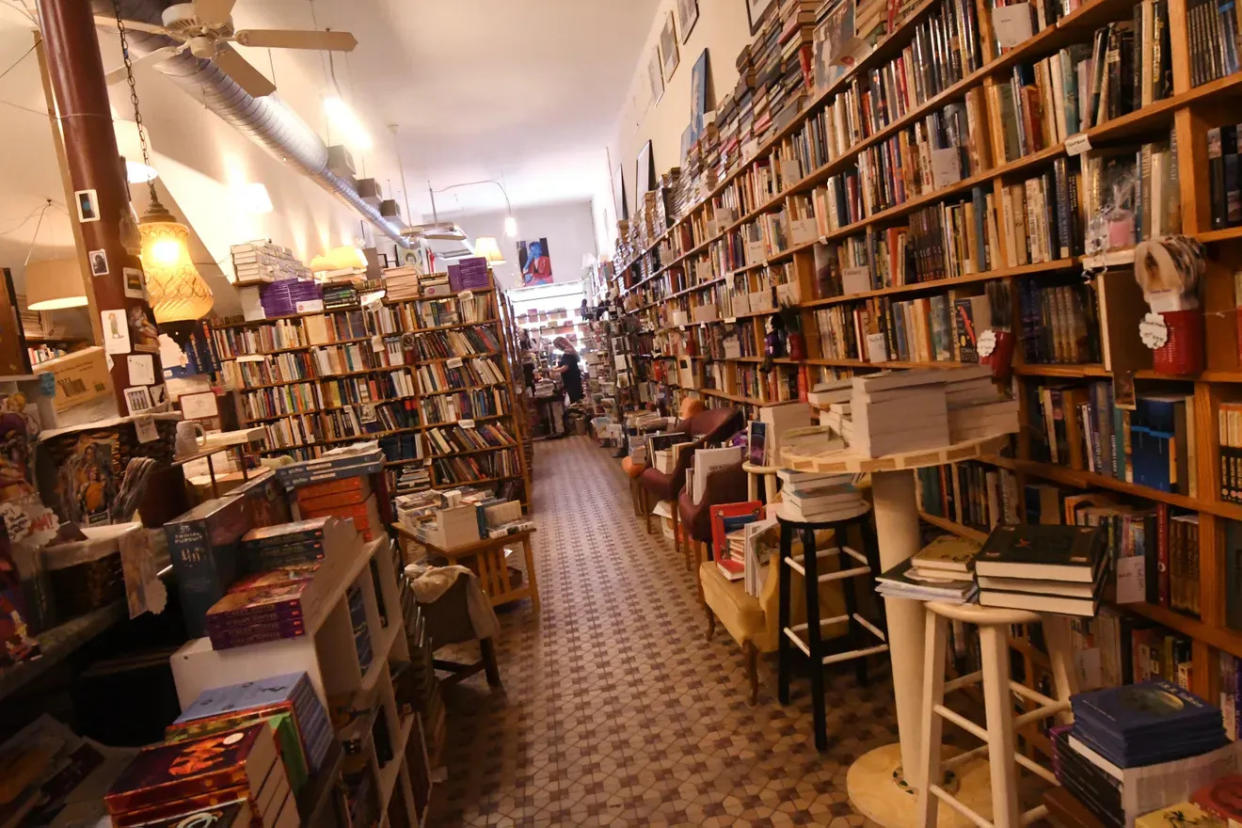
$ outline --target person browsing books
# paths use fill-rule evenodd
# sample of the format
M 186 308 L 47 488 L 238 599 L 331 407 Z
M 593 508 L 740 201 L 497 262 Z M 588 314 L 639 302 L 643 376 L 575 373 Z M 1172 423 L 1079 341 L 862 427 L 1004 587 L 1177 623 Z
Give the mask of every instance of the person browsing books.
M 569 341 L 564 336 L 558 336 L 553 342 L 554 347 L 562 352 L 556 368 L 552 369 L 553 373 L 561 375 L 564 388 L 572 406 L 584 397 L 581 371 L 579 365 L 579 356 Z

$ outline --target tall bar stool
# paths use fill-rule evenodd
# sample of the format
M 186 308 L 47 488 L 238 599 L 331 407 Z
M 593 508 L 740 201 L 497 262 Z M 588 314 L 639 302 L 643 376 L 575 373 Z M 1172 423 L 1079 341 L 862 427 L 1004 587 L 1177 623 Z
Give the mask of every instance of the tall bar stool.
M 757 465 L 748 461 L 742 463 L 742 468 L 747 474 L 748 501 L 760 500 L 766 504 L 772 504 L 777 502 L 778 493 L 777 476 L 778 467 Z M 760 499 L 759 486 L 760 478 L 763 482 L 763 497 Z
M 941 799 L 977 825 L 999 828 L 1016 828 L 1047 816 L 1047 807 L 1043 805 L 1019 814 L 1016 762 L 1052 784 L 1057 784 L 1053 772 L 1014 750 L 1016 729 L 1054 715 L 1067 721 L 1073 689 L 1068 620 L 1062 616 L 1037 614 L 1030 611 L 928 602 L 926 608 L 922 729 L 922 779 L 928 780 L 919 794 L 920 826 L 936 826 Z M 1010 679 L 1007 635 L 1010 624 L 1042 623 L 1057 698 L 1050 698 Z M 993 815 L 990 822 L 931 780 L 941 780 L 943 772 L 985 754 L 989 760 Z M 982 670 L 948 681 L 944 678 L 948 627 L 952 619 L 979 627 Z M 944 693 L 982 682 L 987 726 L 982 727 L 944 706 Z M 981 747 L 941 760 L 942 729 L 945 718 L 985 742 Z M 1035 703 L 1037 708 L 1013 716 L 1012 693 Z
M 817 522 L 790 521 L 777 514 L 781 532 L 780 553 L 783 564 L 780 568 L 779 593 L 779 644 L 778 697 L 782 705 L 788 704 L 790 676 L 797 648 L 808 663 L 811 680 L 815 746 L 820 752 L 827 750 L 823 668 L 830 664 L 854 660 L 859 683 L 867 683 L 865 657 L 888 651 L 882 602 L 879 602 L 881 617 L 877 624 L 866 619 L 858 611 L 852 580 L 859 577 L 874 577 L 878 564 L 878 554 L 870 523 L 870 505 L 864 503 L 856 514 L 835 521 Z M 841 581 L 846 614 L 822 619 L 819 612 L 819 583 Z M 802 574 L 806 593 L 806 623 L 790 626 L 791 570 Z M 823 639 L 823 627 L 847 623 L 846 650 L 828 652 Z M 836 547 L 816 550 L 815 530 L 833 529 Z M 845 545 L 847 529 L 857 526 L 863 540 L 864 552 L 859 552 Z M 837 562 L 835 571 L 819 573 L 819 562 L 834 557 Z M 801 537 L 803 554 L 795 558 L 792 551 L 795 532 Z M 878 642 L 863 647 L 866 640 Z

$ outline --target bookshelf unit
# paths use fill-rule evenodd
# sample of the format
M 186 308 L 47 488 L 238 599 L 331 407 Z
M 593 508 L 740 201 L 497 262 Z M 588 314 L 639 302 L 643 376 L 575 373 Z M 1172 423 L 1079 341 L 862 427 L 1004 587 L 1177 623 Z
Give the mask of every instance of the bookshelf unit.
M 812 94 L 797 116 L 760 143 L 754 153 L 724 171 L 702 199 L 652 233 L 634 232 L 619 245 L 614 287 L 624 308 L 654 343 L 642 360 L 665 362 L 665 392 L 672 400 L 699 393 L 709 405 L 737 405 L 753 418 L 756 408 L 835 376 L 886 368 L 952 367 L 974 361 L 974 354 L 922 352 L 903 357 L 886 330 L 875 355 L 855 329 L 860 308 L 871 318 L 894 303 L 950 295 L 953 300 L 991 293 L 1011 312 L 1015 338 L 1012 391 L 1020 402 L 1024 431 L 1003 455 L 980 461 L 1015 473 L 1019 492 L 1029 483 L 1056 483 L 1072 491 L 1107 491 L 1123 502 L 1161 504 L 1198 515 L 1197 617 L 1153 603 L 1126 603 L 1122 609 L 1191 639 L 1191 688 L 1206 699 L 1218 698 L 1221 653 L 1242 658 L 1242 631 L 1226 625 L 1227 558 L 1238 551 L 1227 545 L 1226 526 L 1242 520 L 1242 506 L 1221 499 L 1217 418 L 1222 403 L 1242 401 L 1233 273 L 1242 266 L 1242 227 L 1213 227 L 1207 130 L 1233 122 L 1242 96 L 1242 71 L 1196 84 L 1191 79 L 1204 60 L 1204 35 L 1190 30 L 1190 3 L 1174 0 L 1164 3 L 1169 73 L 1167 94 L 1064 135 L 1046 134 L 1024 153 L 1005 151 L 1010 79 L 1077 44 L 1092 44 L 1097 29 L 1144 13 L 1137 0 L 1093 0 L 1064 4 L 1060 17 L 1009 49 L 996 49 L 989 4 L 926 0 L 917 4 L 846 73 Z M 1206 317 L 1206 368 L 1195 377 L 1162 377 L 1148 363 L 1133 374 L 1138 393 L 1176 393 L 1189 399 L 1187 415 L 1193 426 L 1196 494 L 1192 497 L 1037 458 L 1030 430 L 1039 414 L 1028 401 L 1033 386 L 1112 379 L 1101 359 L 1026 362 L 1021 330 L 1054 320 L 1022 314 L 1024 290 L 1073 284 L 1087 265 L 1105 272 L 1089 285 L 1093 297 L 1103 278 L 1133 281 L 1134 238 L 1089 255 L 1084 244 L 1086 192 L 1066 201 L 1080 209 L 1067 246 L 1030 260 L 1031 240 L 1016 238 L 1006 223 L 1015 189 L 1061 167 L 1079 171 L 1110 153 L 1135 151 L 1166 141 L 1177 147 L 1166 159 L 1180 215 L 1153 209 L 1173 199 L 1148 196 L 1149 217 L 1167 217 L 1163 232 L 1183 234 L 1206 244 L 1208 262 L 1200 293 Z M 914 43 L 929 20 L 958 20 L 963 12 L 978 25 L 978 55 L 933 90 L 838 142 L 826 138 L 819 157 L 797 156 L 804 131 L 889 82 L 886 67 Z M 872 160 L 930 117 L 959 102 L 968 121 L 959 176 L 880 198 L 853 197 L 842 215 L 832 206 L 820 210 L 817 194 L 860 167 L 856 189 L 875 188 L 884 166 Z M 874 252 L 894 228 L 910 230 L 935 206 L 981 214 L 977 260 L 951 273 L 921 273 L 877 283 Z M 807 357 L 764 359 L 764 323 L 783 303 L 796 309 Z M 980 539 L 985 531 L 925 512 L 922 519 L 939 529 Z M 1015 638 L 1029 670 L 1038 666 L 1037 646 Z M 844 337 L 818 320 L 841 308 Z M 1139 319 L 1126 317 L 1111 324 L 1134 331 Z M 1097 339 L 1108 335 L 1107 324 L 1097 318 Z
M 516 484 L 517 498 L 527 505 L 530 489 L 526 458 L 521 449 L 526 427 L 515 404 L 509 335 L 498 310 L 504 300 L 492 283 L 486 288 L 260 320 L 214 324 L 211 338 L 221 363 L 232 363 L 226 373 L 235 383 L 239 420 L 266 429 L 270 454 L 287 454 L 303 460 L 319 456 L 324 450 L 358 440 L 378 439 L 384 452 L 388 491 L 400 494 L 432 486 Z M 425 475 L 410 470 L 425 465 Z

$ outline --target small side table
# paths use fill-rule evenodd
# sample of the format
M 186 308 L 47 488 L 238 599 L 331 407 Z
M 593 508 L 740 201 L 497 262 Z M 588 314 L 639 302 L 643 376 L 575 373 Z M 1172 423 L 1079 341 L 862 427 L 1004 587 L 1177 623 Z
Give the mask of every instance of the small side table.
M 481 587 L 494 607 L 527 598 L 531 599 L 536 615 L 540 613 L 541 606 L 539 598 L 535 566 L 530 538 L 536 529 L 529 529 L 496 538 L 485 538 L 471 544 L 450 549 L 443 549 L 422 540 L 398 523 L 392 523 L 392 527 L 402 540 L 423 546 L 430 555 L 447 559 L 453 563 L 466 566 L 477 574 Z M 527 581 L 516 589 L 512 588 L 504 556 L 504 546 L 520 543 L 523 549 Z
M 775 503 L 778 495 L 777 484 L 777 475 L 778 467 L 757 465 L 749 462 L 743 462 L 742 467 L 748 476 L 747 482 L 748 488 L 748 500 L 754 501 L 759 499 L 758 486 L 759 478 L 762 477 L 764 485 L 764 492 L 763 501 L 766 505 Z

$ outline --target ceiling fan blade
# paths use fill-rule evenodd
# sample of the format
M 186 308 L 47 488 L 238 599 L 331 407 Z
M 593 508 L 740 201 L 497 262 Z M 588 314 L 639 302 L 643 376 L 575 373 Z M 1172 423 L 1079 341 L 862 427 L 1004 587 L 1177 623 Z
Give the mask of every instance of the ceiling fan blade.
M 264 30 L 241 30 L 236 32 L 233 38 L 236 42 L 246 46 L 280 48 L 345 51 L 352 51 L 357 45 L 357 41 L 352 33 L 343 31 L 294 30 L 262 29 Z
M 147 33 L 160 35 L 181 41 L 185 39 L 180 34 L 167 29 L 159 25 L 134 20 L 124 19 L 123 22 L 127 30 L 140 31 Z M 94 18 L 97 26 L 115 33 L 117 28 L 116 18 L 97 14 Z
M 254 97 L 262 97 L 270 94 L 275 91 L 276 86 L 229 45 L 222 45 L 214 57 L 216 64 L 249 94 Z
M 162 47 L 132 60 L 132 66 L 137 67 L 144 64 L 158 63 L 176 55 L 185 50 L 188 46 L 184 45 L 178 46 Z M 127 73 L 123 65 L 106 74 L 105 81 L 109 85 L 125 80 Z
M 193 0 L 195 18 L 203 25 L 210 28 L 223 25 L 229 23 L 231 11 L 236 0 Z

